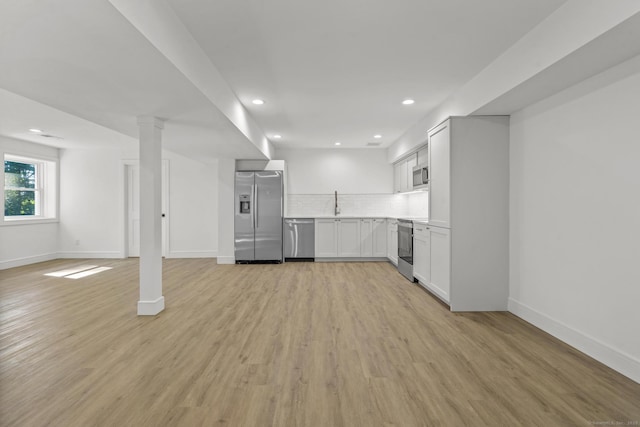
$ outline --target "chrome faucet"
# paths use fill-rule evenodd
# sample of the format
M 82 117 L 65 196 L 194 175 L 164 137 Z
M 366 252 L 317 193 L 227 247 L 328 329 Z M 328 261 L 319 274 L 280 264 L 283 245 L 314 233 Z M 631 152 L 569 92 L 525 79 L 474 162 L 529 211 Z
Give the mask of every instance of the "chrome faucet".
M 340 212 L 340 208 L 338 206 L 338 194 L 336 189 L 335 194 L 335 206 L 334 215 L 337 216 Z

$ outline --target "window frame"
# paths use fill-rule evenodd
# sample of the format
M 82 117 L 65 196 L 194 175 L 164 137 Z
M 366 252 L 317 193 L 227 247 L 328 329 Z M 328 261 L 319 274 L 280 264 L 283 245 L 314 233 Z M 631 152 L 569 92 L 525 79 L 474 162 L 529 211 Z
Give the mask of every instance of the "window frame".
M 3 159 L 3 166 L 0 177 L 2 182 L 3 192 L 3 207 L 1 221 L 1 225 L 13 225 L 58 222 L 58 159 L 43 156 L 25 155 L 14 153 L 4 152 L 2 157 Z M 34 191 L 35 201 L 35 215 L 25 215 L 5 216 L 4 211 L 5 190 Z M 5 178 L 4 165 L 4 161 L 32 164 L 36 167 L 36 177 L 35 188 L 8 187 Z

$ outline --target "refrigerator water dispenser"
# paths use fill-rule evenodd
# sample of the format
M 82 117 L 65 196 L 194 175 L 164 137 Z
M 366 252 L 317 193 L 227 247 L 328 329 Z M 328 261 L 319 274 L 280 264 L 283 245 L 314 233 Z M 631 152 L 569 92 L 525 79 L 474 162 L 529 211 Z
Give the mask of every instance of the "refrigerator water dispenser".
M 246 194 L 241 194 L 239 197 L 240 205 L 239 209 L 239 213 L 244 214 L 250 214 L 251 212 L 251 207 L 250 196 Z

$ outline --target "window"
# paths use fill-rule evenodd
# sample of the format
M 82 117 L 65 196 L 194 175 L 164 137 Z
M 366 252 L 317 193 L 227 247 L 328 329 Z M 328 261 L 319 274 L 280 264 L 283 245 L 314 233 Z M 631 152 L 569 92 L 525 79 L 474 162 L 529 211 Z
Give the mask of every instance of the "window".
M 42 168 L 41 164 L 24 161 L 20 162 L 16 161 L 5 160 L 4 164 L 5 180 L 5 191 L 4 206 L 5 216 L 33 216 L 40 215 L 41 201 L 41 172 Z
M 14 155 L 5 154 L 4 159 L 4 221 L 11 221 L 25 219 L 52 219 L 56 217 L 55 195 L 56 191 L 56 163 L 48 160 L 28 158 Z

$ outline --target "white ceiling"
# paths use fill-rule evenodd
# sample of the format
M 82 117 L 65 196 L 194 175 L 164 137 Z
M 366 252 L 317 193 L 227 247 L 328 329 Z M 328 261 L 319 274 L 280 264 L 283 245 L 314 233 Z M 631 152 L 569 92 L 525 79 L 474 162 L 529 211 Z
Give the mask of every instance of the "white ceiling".
M 382 146 L 387 146 L 480 71 L 565 1 L 561 0 L 359 0 L 328 0 L 320 2 L 285 0 L 167 0 L 172 8 L 275 147 L 331 147 L 338 139 L 344 147 L 364 147 L 377 134 L 383 135 Z M 1 112 L 0 133 L 26 139 L 25 124 L 64 137 L 67 145 L 91 143 L 90 128 L 95 125 L 94 144 L 110 145 L 136 141 L 136 115 L 153 115 L 167 119 L 163 140 L 167 149 L 202 159 L 221 157 L 256 158 L 260 154 L 217 107 L 106 0 L 25 0 L 0 4 L 0 89 Z M 266 100 L 265 106 L 254 106 L 249 102 L 256 97 Z M 400 105 L 407 96 L 417 100 L 413 106 Z M 12 108 L 13 102 L 25 106 L 33 101 L 32 108 Z M 87 128 L 77 135 L 71 131 L 73 126 Z M 281 141 L 271 138 L 276 133 L 283 135 Z
M 0 134 L 18 139 L 51 146 L 58 148 L 72 148 L 76 147 L 91 148 L 111 147 L 121 149 L 136 147 L 136 139 L 74 115 L 72 115 L 0 88 Z M 29 132 L 31 128 L 41 129 L 45 132 L 41 134 Z
M 169 0 L 170 4 L 244 104 L 248 107 L 269 137 L 276 133 L 284 136 L 281 141 L 272 140 L 278 146 L 330 147 L 338 139 L 344 146 L 361 147 L 373 140 L 374 133 L 382 135 L 383 146 L 387 146 L 408 128 L 481 70 L 563 2 L 556 0 L 405 0 L 347 1 L 341 0 L 307 1 L 282 0 L 260 1 L 219 0 L 215 1 L 185 0 Z M 250 104 L 253 98 L 264 98 L 267 103 L 259 108 Z M 400 105 L 405 97 L 417 100 L 413 106 Z

